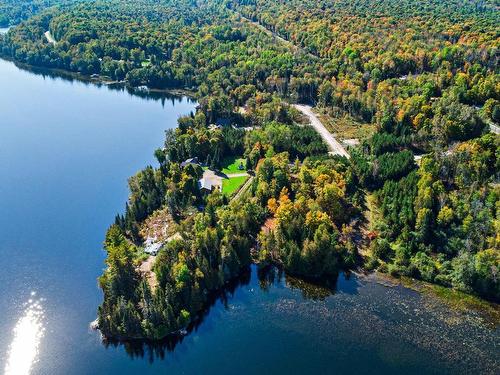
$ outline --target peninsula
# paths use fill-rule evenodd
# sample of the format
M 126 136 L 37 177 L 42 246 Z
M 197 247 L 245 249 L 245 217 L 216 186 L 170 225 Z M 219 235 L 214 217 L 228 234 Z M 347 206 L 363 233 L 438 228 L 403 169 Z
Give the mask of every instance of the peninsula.
M 140 0 L 76 1 L 45 2 L 33 15 L 19 9 L 9 0 L 2 6 L 10 24 L 22 22 L 0 37 L 0 55 L 26 64 L 65 70 L 126 84 L 144 90 L 191 90 L 199 103 L 196 112 L 178 119 L 178 128 L 167 132 L 162 146 L 154 152 L 159 165 L 147 167 L 129 179 L 130 195 L 123 214 L 119 214 L 105 236 L 106 268 L 98 281 L 105 297 L 98 311 L 98 326 L 106 337 L 120 339 L 159 339 L 182 331 L 200 316 L 213 295 L 255 263 L 262 268 L 274 265 L 297 277 L 332 286 L 341 270 L 365 269 L 418 279 L 455 289 L 496 303 L 500 302 L 500 184 L 500 137 L 495 132 L 500 120 L 500 74 L 498 70 L 498 7 L 492 2 L 384 0 L 196 1 L 185 0 L 167 1 Z

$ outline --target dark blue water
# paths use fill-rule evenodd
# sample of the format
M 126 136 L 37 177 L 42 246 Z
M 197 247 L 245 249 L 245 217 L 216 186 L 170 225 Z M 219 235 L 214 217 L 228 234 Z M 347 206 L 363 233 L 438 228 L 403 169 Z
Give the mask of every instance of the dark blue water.
M 88 328 L 102 297 L 95 280 L 102 272 L 104 256 L 101 245 L 106 228 L 123 208 L 127 195 L 126 178 L 153 161 L 153 150 L 161 145 L 164 130 L 175 126 L 178 116 L 193 111 L 195 104 L 185 99 L 150 99 L 133 96 L 126 92 L 32 73 L 0 60 L 0 312 L 0 372 L 8 368 L 11 373 L 26 371 L 36 374 L 86 374 L 135 373 L 202 374 L 351 373 L 392 374 L 455 373 L 467 370 L 485 373 L 498 371 L 499 330 L 483 324 L 479 315 L 454 313 L 438 302 L 401 287 L 386 287 L 368 278 L 340 276 L 335 292 L 279 275 L 276 271 L 259 275 L 255 267 L 212 305 L 201 323 L 179 342 L 166 342 L 160 345 L 103 345 L 98 334 Z

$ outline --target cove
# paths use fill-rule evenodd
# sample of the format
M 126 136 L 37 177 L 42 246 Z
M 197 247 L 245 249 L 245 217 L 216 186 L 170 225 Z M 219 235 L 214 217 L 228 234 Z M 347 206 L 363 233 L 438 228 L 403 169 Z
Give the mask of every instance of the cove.
M 162 144 L 164 129 L 175 127 L 178 116 L 194 111 L 196 104 L 185 98 L 144 95 L 140 97 L 126 91 L 55 77 L 44 71 L 19 69 L 13 63 L 0 60 L 0 309 L 2 313 L 0 347 L 0 370 L 13 359 L 11 370 L 30 361 L 32 374 L 52 374 L 167 373 L 171 374 L 338 373 L 403 373 L 412 374 L 498 371 L 499 329 L 483 324 L 479 315 L 455 313 L 442 304 L 401 286 L 388 287 L 371 278 L 341 275 L 334 289 L 326 289 L 286 276 L 274 268 L 260 273 L 255 266 L 216 297 L 200 322 L 178 341 L 103 344 L 99 335 L 88 328 L 102 299 L 96 280 L 104 266 L 103 237 L 116 212 L 122 212 L 127 198 L 126 179 L 148 164 L 154 164 L 153 151 Z

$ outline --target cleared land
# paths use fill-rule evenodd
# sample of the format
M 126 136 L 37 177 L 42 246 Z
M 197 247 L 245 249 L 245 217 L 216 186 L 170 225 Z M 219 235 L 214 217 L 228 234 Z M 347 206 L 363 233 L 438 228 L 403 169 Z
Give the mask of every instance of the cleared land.
M 146 261 L 145 261 L 140 265 L 139 270 L 146 278 L 149 285 L 153 290 L 158 285 L 158 281 L 157 280 L 156 275 L 153 271 L 153 268 L 155 260 L 155 256 L 149 256 Z
M 340 140 L 351 139 L 357 139 L 362 141 L 371 137 L 376 132 L 376 126 L 372 124 L 363 123 L 356 120 L 350 116 L 344 113 L 335 113 L 322 108 L 317 108 L 318 117 L 325 127 L 336 137 Z
M 246 162 L 244 158 L 230 157 L 229 158 L 225 158 L 222 163 L 223 167 L 221 172 L 227 175 L 236 174 L 238 174 L 244 172 L 245 168 L 245 162 Z M 239 169 L 240 165 L 243 165 L 243 169 Z
M 231 177 L 231 178 L 223 180 L 222 191 L 223 194 L 229 197 L 230 196 L 236 192 L 245 182 L 248 178 L 248 174 L 243 176 Z

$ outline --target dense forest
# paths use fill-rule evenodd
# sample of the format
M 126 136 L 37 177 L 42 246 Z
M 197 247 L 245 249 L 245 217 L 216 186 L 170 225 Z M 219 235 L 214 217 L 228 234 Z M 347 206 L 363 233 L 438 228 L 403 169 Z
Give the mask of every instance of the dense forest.
M 55 6 L 64 6 L 86 0 L 2 0 L 0 3 L 0 27 L 14 26 L 47 8 Z
M 178 129 L 167 132 L 164 147 L 155 152 L 159 167 L 148 167 L 129 180 L 131 194 L 123 215 L 119 215 L 106 236 L 107 268 L 99 281 L 105 297 L 99 312 L 99 325 L 106 335 L 123 338 L 138 337 L 159 338 L 188 325 L 204 307 L 210 295 L 255 261 L 262 267 L 273 263 L 298 276 L 331 284 L 340 270 L 362 266 L 395 275 L 412 277 L 465 291 L 496 302 L 500 301 L 500 137 L 489 131 L 500 123 L 500 72 L 499 68 L 500 14 L 496 1 L 326 0 L 170 0 L 0 1 L 0 26 L 19 24 L 0 38 L 0 54 L 16 61 L 42 67 L 62 69 L 136 87 L 190 90 L 200 103 L 196 113 L 179 119 Z M 330 156 L 326 146 L 312 128 L 304 126 L 300 114 L 289 103 L 311 103 L 334 122 L 343 115 L 359 126 L 373 126 L 377 131 L 350 149 L 351 159 Z M 158 285 L 150 285 L 136 266 L 142 262 L 143 227 L 149 218 L 166 209 L 180 236 L 164 244 L 153 266 Z M 252 178 L 235 200 L 217 191 L 205 195 L 197 186 L 207 166 L 219 171 L 228 157 L 243 158 Z M 184 160 L 196 157 L 202 165 L 181 166 Z

